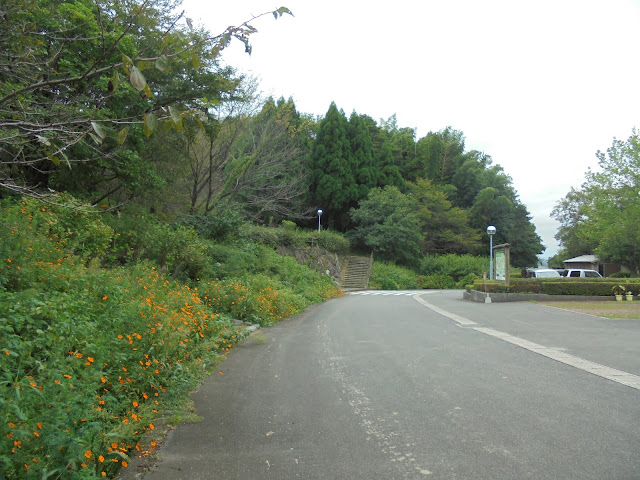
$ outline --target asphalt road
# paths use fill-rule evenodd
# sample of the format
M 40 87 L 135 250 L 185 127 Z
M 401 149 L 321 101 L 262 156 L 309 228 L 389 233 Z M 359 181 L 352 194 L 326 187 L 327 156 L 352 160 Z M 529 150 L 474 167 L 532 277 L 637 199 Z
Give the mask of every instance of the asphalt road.
M 202 422 L 181 425 L 171 433 L 161 450 L 156 468 L 144 476 L 144 480 L 265 479 L 580 479 L 640 479 L 640 320 L 606 320 L 529 303 L 485 304 L 461 301 L 461 291 L 396 295 L 348 295 L 308 309 L 305 313 L 253 334 L 219 366 L 224 375 L 213 374 L 193 397 Z

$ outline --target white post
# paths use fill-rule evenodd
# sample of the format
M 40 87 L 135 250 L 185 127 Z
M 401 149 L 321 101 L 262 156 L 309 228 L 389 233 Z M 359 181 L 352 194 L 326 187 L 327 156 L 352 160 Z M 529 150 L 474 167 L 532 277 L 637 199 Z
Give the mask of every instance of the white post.
M 491 225 L 489 226 L 488 226 L 486 231 L 490 238 L 490 264 L 489 279 L 491 280 L 495 280 L 495 278 L 493 266 L 493 235 L 495 235 L 496 231 L 496 227 L 492 225 Z

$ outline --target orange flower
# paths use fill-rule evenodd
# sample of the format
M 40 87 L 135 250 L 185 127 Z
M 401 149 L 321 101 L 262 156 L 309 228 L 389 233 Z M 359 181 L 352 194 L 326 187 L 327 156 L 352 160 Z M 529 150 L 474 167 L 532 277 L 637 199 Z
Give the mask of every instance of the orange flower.
M 8 349 L 5 349 L 4 351 L 5 355 L 10 355 L 10 353 Z
M 90 459 L 92 456 L 92 452 L 91 450 L 87 450 L 84 454 L 84 456 L 88 459 Z
M 139 405 L 137 401 L 133 401 L 132 404 L 134 407 L 138 407 Z
M 155 429 L 155 425 L 151 423 L 150 425 L 149 423 L 149 427 L 152 431 L 153 430 Z
M 124 459 L 121 463 L 124 468 L 128 467 L 128 464 Z
M 38 428 L 40 429 L 44 428 L 43 427 L 42 423 L 38 422 L 37 425 Z
M 106 295 L 102 297 L 102 299 L 103 301 L 108 299 L 108 296 Z
M 101 463 L 104 462 L 105 459 L 103 455 L 100 455 L 98 458 L 98 459 Z

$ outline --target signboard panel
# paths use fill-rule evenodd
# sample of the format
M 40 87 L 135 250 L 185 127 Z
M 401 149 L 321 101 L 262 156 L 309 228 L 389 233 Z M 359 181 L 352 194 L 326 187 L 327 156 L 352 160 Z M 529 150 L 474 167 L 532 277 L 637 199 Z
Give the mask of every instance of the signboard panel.
M 507 279 L 507 264 L 505 252 L 504 250 L 499 250 L 495 252 L 495 280 L 506 281 Z

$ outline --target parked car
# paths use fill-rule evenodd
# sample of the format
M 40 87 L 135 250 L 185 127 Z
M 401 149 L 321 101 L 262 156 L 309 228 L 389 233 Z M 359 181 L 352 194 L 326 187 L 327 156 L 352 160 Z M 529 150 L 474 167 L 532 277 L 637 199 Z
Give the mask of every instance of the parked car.
M 539 268 L 541 269 L 526 269 L 524 276 L 527 278 L 542 278 L 561 277 L 560 273 L 554 269 L 545 269 Z
M 595 270 L 589 269 L 565 269 L 562 274 L 562 276 L 570 278 L 602 278 L 601 274 Z

